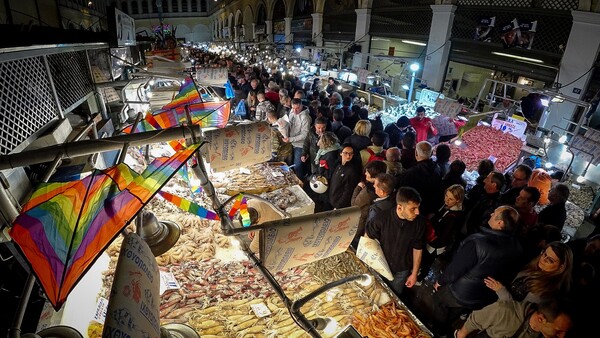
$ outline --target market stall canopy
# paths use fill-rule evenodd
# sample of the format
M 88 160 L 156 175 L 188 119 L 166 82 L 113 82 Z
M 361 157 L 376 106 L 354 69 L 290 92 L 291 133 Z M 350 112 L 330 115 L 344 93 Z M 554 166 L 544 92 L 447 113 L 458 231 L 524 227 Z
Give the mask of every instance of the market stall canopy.
M 29 262 L 50 302 L 56 310 L 60 309 L 73 288 L 93 263 L 116 236 L 126 225 L 197 150 L 200 145 L 193 145 L 167 158 L 156 158 L 140 175 L 123 163 L 104 170 L 96 170 L 84 179 L 70 182 L 60 182 L 44 183 L 37 188 L 13 224 L 10 234 Z

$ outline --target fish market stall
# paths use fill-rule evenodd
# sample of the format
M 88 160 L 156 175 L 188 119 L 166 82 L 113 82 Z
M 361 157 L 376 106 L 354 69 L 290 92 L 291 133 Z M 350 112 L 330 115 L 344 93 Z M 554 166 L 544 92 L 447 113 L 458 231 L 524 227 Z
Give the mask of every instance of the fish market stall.
M 451 150 L 451 161 L 458 159 L 462 160 L 466 165 L 467 171 L 472 171 L 477 169 L 479 162 L 483 159 L 491 159 L 494 163 L 496 170 L 502 172 L 508 169 L 519 157 L 523 143 L 520 139 L 509 133 L 506 133 L 494 128 L 481 125 L 473 128 L 463 134 L 461 138 L 461 143 L 457 142 L 450 144 Z
M 181 227 L 181 236 L 173 248 L 156 258 L 159 267 L 161 284 L 160 311 L 160 322 L 162 326 L 176 323 L 187 325 L 203 337 L 310 337 L 290 316 L 285 304 L 241 249 L 237 238 L 222 234 L 220 222 L 202 218 L 185 211 L 158 195 L 143 209 L 153 213 L 160 222 L 173 222 Z M 317 317 L 330 319 L 333 326 L 321 332 L 323 337 L 332 337 L 346 325 L 353 324 L 362 335 L 386 337 L 386 332 L 393 329 L 400 337 L 431 337 L 430 332 L 404 305 L 386 285 L 381 278 L 356 257 L 352 249 L 342 249 L 341 253 L 315 261 L 309 253 L 294 253 L 294 259 L 306 263 L 289 269 L 273 270 L 273 276 L 290 300 L 297 300 L 329 283 L 357 274 L 369 274 L 374 282 L 367 285 L 347 283 L 324 292 L 302 306 L 302 313 L 309 319 Z M 237 169 L 212 174 L 219 199 L 223 201 L 251 187 L 257 188 L 254 192 L 294 216 L 310 217 L 315 206 L 295 180 L 286 178 L 285 169 L 280 166 L 262 163 Z M 209 208 L 206 197 L 193 188 L 194 182 L 177 173 L 162 189 L 167 192 Z M 102 272 L 102 288 L 95 297 L 100 306 L 107 303 L 123 238 L 119 236 L 105 252 L 109 262 L 108 269 Z M 86 337 L 101 337 L 103 320 L 97 318 L 88 322 Z M 160 155 L 165 151 L 151 146 L 149 154 Z M 129 155 L 141 160 L 138 149 L 132 148 Z M 257 178 L 265 174 L 273 176 L 273 172 L 281 173 L 262 181 Z M 231 177 L 233 189 L 225 182 Z M 295 239 L 291 233 L 285 239 L 291 241 Z M 381 325 L 382 318 L 391 325 Z M 130 225 L 128 231 L 134 231 L 134 226 Z

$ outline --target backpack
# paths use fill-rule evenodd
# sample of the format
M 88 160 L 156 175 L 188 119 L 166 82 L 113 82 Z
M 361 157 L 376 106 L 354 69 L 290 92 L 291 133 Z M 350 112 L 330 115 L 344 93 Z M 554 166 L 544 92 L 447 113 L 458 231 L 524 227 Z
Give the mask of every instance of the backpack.
M 367 147 L 367 148 L 364 149 L 370 154 L 368 161 L 367 159 L 367 163 L 371 162 L 372 161 L 385 161 L 386 159 L 386 151 L 384 148 L 381 153 L 376 153 L 371 149 Z

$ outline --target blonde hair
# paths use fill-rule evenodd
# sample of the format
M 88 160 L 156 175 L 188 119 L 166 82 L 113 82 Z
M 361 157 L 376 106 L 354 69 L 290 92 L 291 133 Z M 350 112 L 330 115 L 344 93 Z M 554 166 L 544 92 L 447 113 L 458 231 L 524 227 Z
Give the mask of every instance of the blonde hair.
M 365 136 L 369 137 L 371 130 L 371 125 L 370 121 L 366 120 L 359 120 L 356 124 L 354 129 L 354 133 L 357 135 Z
M 462 208 L 465 196 L 465 191 L 464 187 L 459 184 L 456 184 L 452 185 L 446 189 L 446 192 L 450 192 L 455 199 L 457 200 L 461 210 L 462 210 Z
M 329 131 L 324 133 L 323 134 L 320 138 L 318 143 L 320 148 L 325 149 L 329 148 L 333 146 L 337 143 L 339 143 L 339 141 L 335 133 Z

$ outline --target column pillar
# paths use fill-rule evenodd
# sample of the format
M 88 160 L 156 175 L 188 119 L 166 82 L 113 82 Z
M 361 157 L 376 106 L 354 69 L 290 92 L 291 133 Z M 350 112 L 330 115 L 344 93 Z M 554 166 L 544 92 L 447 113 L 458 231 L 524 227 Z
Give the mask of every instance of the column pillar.
M 291 51 L 292 47 L 291 43 L 293 43 L 293 35 L 291 31 L 291 29 L 292 17 L 286 17 L 285 19 L 284 17 L 285 25 L 285 37 L 286 49 Z
M 267 40 L 272 43 L 274 38 L 273 35 L 273 22 L 270 20 L 266 20 L 265 23 L 265 28 L 266 32 L 265 33 L 267 36 Z
M 560 68 L 556 82 L 566 86 L 559 89 L 559 92 L 563 95 L 578 99 L 582 99 L 585 94 L 589 81 L 592 75 L 592 71 L 588 72 L 593 65 L 599 52 L 600 40 L 600 13 L 576 11 L 572 11 L 573 22 L 568 41 L 560 64 Z M 539 125 L 547 129 L 551 128 L 555 125 L 563 128 L 567 128 L 567 123 L 562 119 L 572 120 L 576 105 L 566 102 L 558 104 L 553 104 L 540 120 Z
M 323 18 L 323 13 L 312 13 L 311 15 L 313 20 L 312 25 L 312 39 L 316 46 L 318 47 L 322 47 L 323 45 L 323 36 L 322 32 Z
M 252 28 L 252 41 L 255 41 L 256 43 L 256 23 L 252 23 L 251 30 Z
M 355 34 L 354 41 L 362 41 L 360 42 L 355 42 L 361 46 L 361 53 L 355 54 L 353 57 L 353 62 L 352 67 L 353 69 L 366 67 L 368 55 L 370 47 L 370 34 L 369 34 L 371 15 L 371 8 L 361 8 L 355 10 L 357 14 L 357 18 Z
M 426 56 L 423 67 L 422 78 L 422 83 L 437 91 L 441 91 L 451 48 L 450 37 L 452 29 L 455 13 L 457 6 L 453 5 L 431 5 L 433 12 L 432 22 L 427 47 Z

